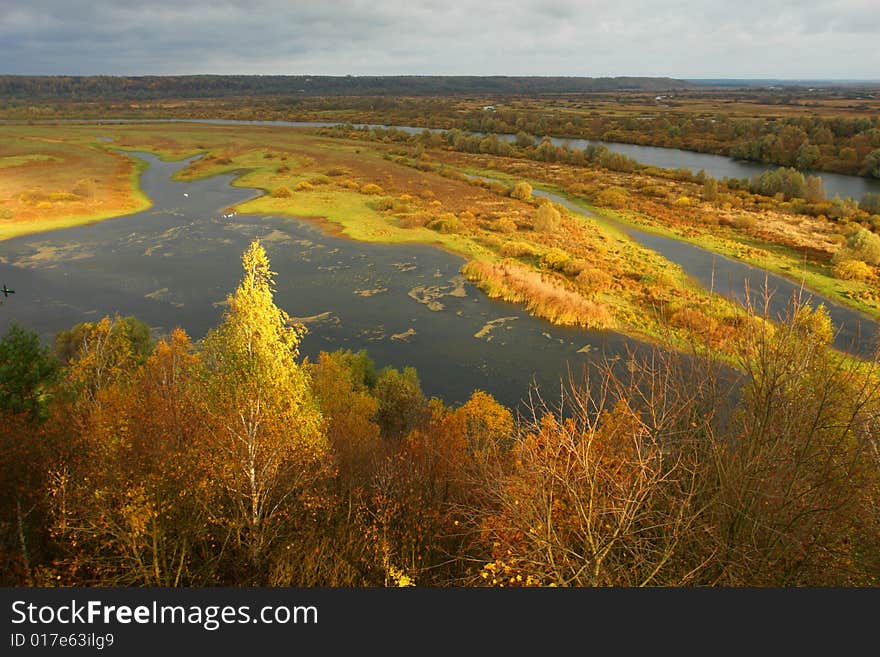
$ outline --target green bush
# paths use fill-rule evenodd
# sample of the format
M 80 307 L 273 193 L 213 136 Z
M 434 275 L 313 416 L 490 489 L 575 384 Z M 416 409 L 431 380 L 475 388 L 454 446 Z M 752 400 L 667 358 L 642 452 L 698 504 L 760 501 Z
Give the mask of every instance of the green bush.
M 835 259 L 838 262 L 846 260 L 859 260 L 865 263 L 876 265 L 880 265 L 880 236 L 865 228 L 859 228 L 857 231 L 850 235 L 844 247 L 836 254 Z

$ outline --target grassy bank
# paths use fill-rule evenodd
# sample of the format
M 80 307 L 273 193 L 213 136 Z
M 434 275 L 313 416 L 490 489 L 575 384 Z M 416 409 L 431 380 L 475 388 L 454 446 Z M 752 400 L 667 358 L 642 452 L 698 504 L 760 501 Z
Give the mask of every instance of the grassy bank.
M 455 153 L 441 153 L 439 159 L 470 172 L 509 182 L 525 179 L 538 187 L 562 196 L 595 216 L 594 220 L 613 232 L 615 223 L 628 225 L 643 231 L 690 243 L 723 256 L 770 271 L 841 304 L 880 319 L 880 270 L 873 268 L 869 276 L 861 280 L 844 280 L 834 276 L 832 257 L 853 227 L 825 219 L 774 211 L 773 200 L 761 199 L 761 206 L 751 207 L 752 201 L 729 197 L 714 203 L 702 200 L 700 185 L 678 181 L 658 180 L 647 174 L 624 174 L 598 169 L 585 170 L 537 162 Z
M 573 213 L 528 194 L 511 196 L 506 185 L 467 179 L 452 166 L 445 166 L 434 158 L 444 154 L 401 152 L 396 145 L 328 137 L 277 127 L 192 124 L 16 127 L 18 139 L 80 154 L 76 175 L 100 180 L 108 174 L 98 168 L 108 162 L 124 162 L 124 178 L 117 178 L 110 197 L 101 186 L 90 216 L 80 216 L 67 226 L 101 219 L 109 198 L 125 199 L 133 209 L 147 203 L 136 183 L 142 162 L 120 155 L 117 150 L 148 151 L 168 161 L 203 155 L 174 174 L 180 182 L 233 173 L 235 186 L 263 190 L 261 194 L 236 206 L 238 212 L 312 219 L 338 234 L 360 241 L 391 243 L 427 243 L 461 255 L 469 262 L 462 272 L 490 296 L 524 304 L 532 314 L 561 324 L 619 331 L 642 339 L 671 341 L 682 346 L 698 341 L 721 353 L 730 353 L 742 325 L 742 311 L 734 304 L 701 288 L 678 267 L 658 254 L 633 242 L 607 215 L 593 218 Z M 51 205 L 29 221 L 9 222 L 20 233 L 37 231 L 47 221 L 60 228 L 62 219 Z M 17 168 L 33 177 L 18 180 L 23 187 L 38 183 L 39 167 L 56 166 L 43 160 Z M 20 147 L 12 156 L 29 154 Z M 518 176 L 508 171 L 511 183 Z M 77 164 L 73 154 L 66 161 Z

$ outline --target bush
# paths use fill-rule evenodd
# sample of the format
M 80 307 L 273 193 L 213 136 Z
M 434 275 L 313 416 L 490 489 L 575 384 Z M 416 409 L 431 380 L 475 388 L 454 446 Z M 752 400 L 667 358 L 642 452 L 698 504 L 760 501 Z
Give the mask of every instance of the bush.
M 593 292 L 608 288 L 612 282 L 612 278 L 606 271 L 592 267 L 585 269 L 579 273 L 576 280 L 579 286 L 586 291 Z
M 618 209 L 624 207 L 627 203 L 629 199 L 628 193 L 623 189 L 619 187 L 610 187 L 601 191 L 596 197 L 597 204 L 607 207 Z
M 534 227 L 536 231 L 549 233 L 558 229 L 561 218 L 559 211 L 549 202 L 540 206 L 535 214 L 534 223 Z
M 717 330 L 718 324 L 716 320 L 706 314 L 698 308 L 685 308 L 672 313 L 669 319 L 669 323 L 673 326 L 678 328 L 682 328 L 700 335 L 710 335 Z
M 478 242 L 491 249 L 496 250 L 500 250 L 503 243 L 501 238 L 493 234 L 485 235 L 477 237 Z
M 581 259 L 573 259 L 565 263 L 563 270 L 566 275 L 573 276 L 577 276 L 589 267 L 589 263 L 585 260 Z
M 363 194 L 370 195 L 378 195 L 383 193 L 382 189 L 378 184 L 369 183 L 360 187 L 359 191 Z
M 544 267 L 558 271 L 562 271 L 571 259 L 569 254 L 561 249 L 554 247 L 544 253 L 541 258 L 541 263 Z
M 733 222 L 736 227 L 743 230 L 753 230 L 757 225 L 757 219 L 753 214 L 736 215 Z
M 513 198 L 526 201 L 532 198 L 532 187 L 529 183 L 522 181 L 515 183 L 510 190 L 510 196 Z
M 332 180 L 328 176 L 321 174 L 313 177 L 308 181 L 313 185 L 324 185 L 332 183 Z
M 705 201 L 714 202 L 718 197 L 718 181 L 713 178 L 707 178 L 703 185 L 702 196 Z
M 299 181 L 295 186 L 295 191 L 310 191 L 314 189 L 314 185 L 308 181 Z
M 872 214 L 880 214 L 880 193 L 869 192 L 863 196 L 859 205 L 860 209 Z
M 458 232 L 461 227 L 459 219 L 453 213 L 445 213 L 430 221 L 427 225 L 428 228 L 444 234 L 448 234 Z
M 537 253 L 536 248 L 527 242 L 517 241 L 511 241 L 505 243 L 500 250 L 501 255 L 507 257 L 534 257 Z
M 46 195 L 37 190 L 28 190 L 21 193 L 18 198 L 21 203 L 35 204 L 46 199 Z
M 418 228 L 426 226 L 430 219 L 430 215 L 420 214 L 412 214 L 410 215 L 406 215 L 399 218 L 399 227 L 409 229 L 414 228 Z
M 860 260 L 849 259 L 838 262 L 833 268 L 833 275 L 837 278 L 843 280 L 864 280 L 872 276 L 872 270 L 870 266 Z
M 517 229 L 516 223 L 511 219 L 507 217 L 502 217 L 492 222 L 488 225 L 488 229 L 500 233 L 514 233 Z
M 288 198 L 292 196 L 291 190 L 288 187 L 282 186 L 272 190 L 271 195 L 274 198 Z
M 847 240 L 846 245 L 835 257 L 835 261 L 852 260 L 859 260 L 865 263 L 876 265 L 880 265 L 880 236 L 865 228 L 860 228 L 856 232 L 849 236 Z
M 665 199 L 669 197 L 669 192 L 666 188 L 661 185 L 647 185 L 641 189 L 642 193 L 649 195 L 656 198 Z

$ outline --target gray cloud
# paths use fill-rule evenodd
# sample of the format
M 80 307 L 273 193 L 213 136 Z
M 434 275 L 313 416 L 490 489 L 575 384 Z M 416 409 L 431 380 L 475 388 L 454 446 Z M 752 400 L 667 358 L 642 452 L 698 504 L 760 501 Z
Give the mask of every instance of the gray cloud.
M 588 0 L 487 0 L 473 1 L 331 0 L 320 2 L 269 0 L 0 0 L 0 73 L 37 74 L 135 74 L 238 73 L 288 74 L 619 75 L 664 75 L 684 77 L 879 78 L 880 72 L 880 13 L 875 0 Z

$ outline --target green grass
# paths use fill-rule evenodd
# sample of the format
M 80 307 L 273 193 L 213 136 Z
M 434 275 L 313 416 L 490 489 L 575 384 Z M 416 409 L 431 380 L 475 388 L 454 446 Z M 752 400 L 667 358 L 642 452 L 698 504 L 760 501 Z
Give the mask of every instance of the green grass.
M 375 198 L 355 192 L 332 189 L 323 190 L 319 187 L 312 191 L 294 192 L 290 198 L 276 198 L 266 195 L 242 203 L 237 206 L 240 212 L 255 214 L 284 215 L 302 218 L 320 218 L 338 227 L 340 234 L 358 241 L 398 244 L 419 243 L 437 246 L 466 257 L 488 259 L 492 253 L 465 235 L 440 233 L 426 228 L 400 228 L 395 217 L 387 216 L 371 207 Z M 234 182 L 237 187 L 259 187 L 259 181 L 246 174 Z M 299 176 L 305 180 L 310 176 Z

